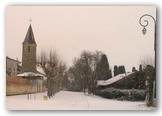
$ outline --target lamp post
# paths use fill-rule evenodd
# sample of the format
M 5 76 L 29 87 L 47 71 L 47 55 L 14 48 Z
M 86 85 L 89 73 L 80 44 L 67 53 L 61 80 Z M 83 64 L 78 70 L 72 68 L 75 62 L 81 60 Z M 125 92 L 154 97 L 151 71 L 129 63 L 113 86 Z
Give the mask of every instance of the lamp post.
M 146 27 L 149 25 L 149 21 L 146 19 L 147 17 L 153 19 L 154 23 L 154 51 L 156 51 L 156 21 L 154 17 L 152 15 L 148 14 L 145 14 L 141 16 L 139 20 L 140 25 L 143 27 L 142 32 L 144 35 L 145 35 L 147 31 Z
M 148 14 L 145 14 L 141 16 L 139 20 L 140 25 L 143 27 L 142 32 L 144 35 L 145 35 L 147 31 L 146 27 L 149 25 L 149 20 L 148 22 L 147 18 L 151 18 L 153 20 L 154 24 L 154 44 L 155 58 L 155 79 L 156 77 L 156 21 L 154 17 L 152 15 Z M 151 95 L 149 99 L 148 103 L 147 104 L 150 102 L 151 102 L 151 106 L 152 105 L 154 97 L 155 87 L 155 80 L 151 80 L 154 81 L 150 83 L 148 87 L 149 91 L 151 89 L 153 89 L 152 93 L 153 92 L 152 96 L 150 93 L 151 92 L 147 92 L 150 94 L 148 95 Z M 153 88 L 150 86 L 153 85 Z M 150 76 L 149 78 L 151 78 Z
M 155 72 L 156 70 L 156 21 L 154 17 L 152 15 L 148 14 L 145 14 L 141 16 L 139 20 L 140 25 L 143 27 L 142 32 L 144 35 L 145 35 L 147 31 L 146 27 L 149 25 L 149 20 L 148 22 L 147 18 L 151 18 L 154 22 L 154 44 L 155 58 Z

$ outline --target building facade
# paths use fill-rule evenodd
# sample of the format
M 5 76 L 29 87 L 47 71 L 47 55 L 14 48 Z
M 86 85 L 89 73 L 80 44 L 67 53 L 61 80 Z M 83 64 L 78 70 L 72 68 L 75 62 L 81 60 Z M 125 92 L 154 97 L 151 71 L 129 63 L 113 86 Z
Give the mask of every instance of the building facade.
M 20 65 L 19 65 L 21 62 L 17 60 L 11 59 L 13 58 L 6 57 L 6 71 L 7 75 L 16 77 L 17 75 L 18 73 L 19 75 L 21 68 L 20 70 Z

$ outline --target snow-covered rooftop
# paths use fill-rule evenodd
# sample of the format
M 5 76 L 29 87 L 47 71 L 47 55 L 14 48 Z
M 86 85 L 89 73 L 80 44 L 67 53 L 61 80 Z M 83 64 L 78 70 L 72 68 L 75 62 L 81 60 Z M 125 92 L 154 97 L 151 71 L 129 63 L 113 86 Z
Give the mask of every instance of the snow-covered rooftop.
M 16 75 L 19 77 L 27 77 L 31 76 L 38 77 L 42 77 L 44 75 L 40 74 L 31 72 L 26 72 Z
M 128 73 L 120 74 L 116 76 L 111 78 L 112 79 L 104 80 L 98 80 L 97 83 L 98 86 L 106 86 L 118 81 L 125 77 L 126 77 L 134 73 L 135 72 L 130 72 Z

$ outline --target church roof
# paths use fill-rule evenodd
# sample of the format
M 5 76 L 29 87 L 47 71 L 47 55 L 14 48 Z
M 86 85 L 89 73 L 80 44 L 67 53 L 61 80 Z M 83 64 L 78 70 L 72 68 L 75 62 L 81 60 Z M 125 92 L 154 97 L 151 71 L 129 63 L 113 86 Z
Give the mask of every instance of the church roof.
M 32 27 L 31 25 L 30 25 L 27 32 L 25 39 L 23 43 L 23 44 L 27 43 L 31 43 L 36 44 L 33 32 Z

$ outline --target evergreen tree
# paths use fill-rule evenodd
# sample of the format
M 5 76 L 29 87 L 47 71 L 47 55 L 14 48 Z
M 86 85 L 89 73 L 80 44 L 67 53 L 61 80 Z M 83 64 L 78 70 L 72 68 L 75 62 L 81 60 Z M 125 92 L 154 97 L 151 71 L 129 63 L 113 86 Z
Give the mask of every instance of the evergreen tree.
M 125 66 L 123 64 L 121 67 L 121 70 L 120 74 L 126 73 L 125 68 Z
M 136 68 L 134 67 L 132 67 L 132 72 L 136 72 Z
M 122 66 L 119 66 L 118 70 L 118 74 L 121 74 L 126 73 L 125 66 L 121 65 Z
M 145 84 L 146 78 L 143 70 L 142 69 L 142 65 L 139 66 L 139 71 L 135 70 L 134 73 L 135 71 L 135 80 L 134 78 L 135 82 L 135 88 L 138 89 L 145 89 Z M 133 69 L 132 68 L 132 70 L 133 70 Z
M 140 65 L 139 68 L 139 73 L 138 71 L 139 75 L 139 87 L 140 89 L 144 89 L 145 87 L 145 81 L 146 81 L 143 70 L 142 69 L 142 65 Z
M 104 80 L 110 79 L 112 77 L 111 72 L 109 69 L 109 65 L 107 57 L 104 53 L 101 58 L 101 62 L 100 60 L 99 64 L 101 68 L 100 72 L 101 71 L 100 75 L 101 73 L 101 79 Z
M 126 71 L 125 66 L 122 66 L 122 74 L 125 73 L 126 73 Z
M 113 71 L 109 70 L 109 77 L 112 78 L 112 72 Z
M 116 64 L 114 67 L 114 76 L 118 75 L 118 68 Z
M 122 67 L 120 65 L 118 68 L 118 74 L 121 74 L 122 70 Z
M 126 73 L 126 70 L 124 65 L 119 66 L 119 68 L 116 64 L 114 67 L 114 76 L 117 76 L 115 75 Z
M 139 72 L 140 72 L 144 71 L 142 69 L 142 65 L 140 65 L 139 68 Z
M 64 90 L 68 90 L 70 88 L 68 88 L 70 84 L 70 81 L 69 81 L 67 72 L 66 71 L 62 78 L 61 83 L 61 89 Z

